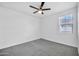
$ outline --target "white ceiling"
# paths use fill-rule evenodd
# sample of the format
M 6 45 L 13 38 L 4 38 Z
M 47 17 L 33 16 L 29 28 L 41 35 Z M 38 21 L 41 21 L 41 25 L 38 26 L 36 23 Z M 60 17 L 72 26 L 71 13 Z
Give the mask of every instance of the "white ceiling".
M 0 2 L 0 6 L 2 6 L 9 9 L 19 12 L 24 13 L 38 17 L 42 17 L 51 15 L 65 10 L 72 8 L 76 6 L 76 2 L 46 2 L 44 6 L 42 7 L 45 8 L 51 8 L 51 10 L 47 11 L 44 12 L 44 15 L 38 14 L 39 13 L 34 14 L 32 13 L 36 10 L 34 9 L 29 7 L 29 5 L 32 5 L 38 7 L 40 6 L 41 2 Z

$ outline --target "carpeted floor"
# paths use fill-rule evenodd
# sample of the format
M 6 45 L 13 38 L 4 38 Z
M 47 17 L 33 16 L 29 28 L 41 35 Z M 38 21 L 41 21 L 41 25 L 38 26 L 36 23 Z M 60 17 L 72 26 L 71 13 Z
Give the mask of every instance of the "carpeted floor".
M 0 50 L 0 56 L 77 56 L 78 54 L 77 48 L 75 47 L 73 47 L 61 44 L 53 42 L 43 39 L 40 39 L 36 40 L 29 42 L 18 45 L 7 48 L 3 49 Z

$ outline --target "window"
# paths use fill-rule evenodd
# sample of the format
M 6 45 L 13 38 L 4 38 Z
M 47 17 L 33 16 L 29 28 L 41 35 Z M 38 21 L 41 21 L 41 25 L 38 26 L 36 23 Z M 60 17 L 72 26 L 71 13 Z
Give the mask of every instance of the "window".
M 59 18 L 59 23 L 60 31 L 63 32 L 72 32 L 73 30 L 73 19 L 72 14 L 67 15 L 61 16 Z

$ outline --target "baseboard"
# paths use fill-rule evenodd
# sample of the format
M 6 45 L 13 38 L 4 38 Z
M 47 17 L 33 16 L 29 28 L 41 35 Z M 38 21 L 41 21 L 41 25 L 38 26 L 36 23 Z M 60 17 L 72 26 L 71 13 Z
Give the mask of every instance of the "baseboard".
M 37 37 L 35 38 L 30 38 L 28 41 L 24 41 L 20 42 L 7 45 L 4 46 L 0 48 L 1 49 L 7 48 L 13 46 L 17 45 L 28 42 L 39 39 L 41 38 Z M 50 38 L 42 37 L 42 39 L 43 39 L 54 42 L 65 45 L 73 47 L 77 47 L 75 46 L 74 46 L 67 44 L 55 41 L 51 40 Z
M 8 45 L 6 45 L 0 48 L 1 49 L 7 48 L 10 47 L 21 44 L 28 42 L 39 39 L 41 38 L 37 37 L 36 38 L 32 38 L 27 41 L 24 41 L 15 43 Z
M 49 41 L 50 41 L 61 44 L 73 47 L 76 47 L 77 49 L 77 46 L 71 45 L 64 43 L 59 42 L 55 41 L 52 40 L 52 39 L 44 37 L 41 38 Z

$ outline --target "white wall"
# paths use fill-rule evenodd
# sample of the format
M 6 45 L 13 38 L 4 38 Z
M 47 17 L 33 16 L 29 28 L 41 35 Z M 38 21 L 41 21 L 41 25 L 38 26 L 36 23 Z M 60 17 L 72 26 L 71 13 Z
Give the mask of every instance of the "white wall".
M 12 10 L 6 8 L 0 7 L 0 49 L 15 45 L 30 41 L 37 39 L 39 39 L 39 19 L 35 18 L 31 16 L 22 14 Z
M 39 19 L 35 17 L 35 18 L 27 14 L 26 15 L 24 14 L 19 13 L 19 12 L 11 10 L 7 8 L 0 7 L 0 49 L 15 45 L 30 41 L 35 40 L 41 38 L 42 38 L 52 41 L 68 45 L 72 46 L 77 47 L 76 31 L 76 8 L 72 8 L 72 9 L 61 12 L 54 15 L 51 15 L 51 16 Z M 59 32 L 59 26 L 58 26 L 59 24 L 58 17 L 62 15 L 69 14 L 67 13 L 72 13 L 74 17 L 74 26 L 73 33 L 74 34 L 70 33 Z
M 78 55 L 79 53 L 79 1 L 78 4 L 78 31 L 77 29 L 78 33 Z
M 43 20 L 42 23 L 41 29 L 42 27 L 41 34 L 42 32 L 41 36 L 42 38 L 52 41 L 59 43 L 60 43 L 72 46 L 77 47 L 77 43 L 76 34 L 76 19 L 77 21 L 76 16 L 76 8 L 73 8 L 62 12 L 56 13 L 58 14 L 51 15 L 48 17 L 46 17 L 41 20 Z M 73 20 L 74 24 L 73 29 L 73 33 L 64 32 L 60 32 L 59 29 L 59 21 L 58 17 L 63 15 L 67 15 L 65 14 L 72 14 L 73 15 L 74 21 Z

